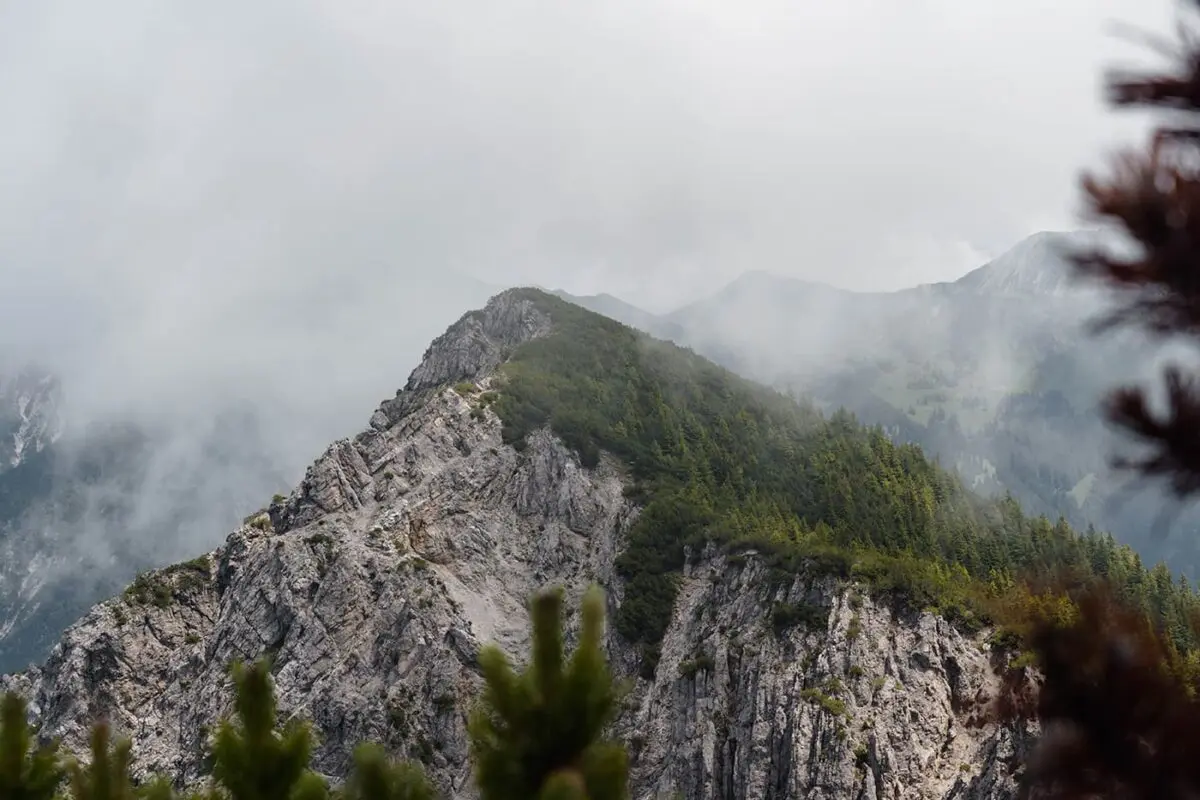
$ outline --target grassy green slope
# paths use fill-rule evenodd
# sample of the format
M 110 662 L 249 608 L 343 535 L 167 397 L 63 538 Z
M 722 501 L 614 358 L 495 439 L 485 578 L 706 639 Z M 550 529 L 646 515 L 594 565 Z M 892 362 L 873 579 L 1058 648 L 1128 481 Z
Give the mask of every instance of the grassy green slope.
M 495 407 L 504 424 L 504 438 L 519 448 L 528 433 L 546 424 L 579 453 L 584 464 L 596 464 L 601 450 L 613 453 L 630 467 L 633 493 L 644 509 L 617 564 L 627 589 L 615 624 L 624 636 L 643 645 L 650 670 L 671 613 L 678 578 L 689 548 L 713 542 L 735 548 L 752 546 L 769 554 L 781 580 L 796 574 L 828 573 L 854 578 L 915 608 L 932 608 L 964 626 L 982 625 L 995 598 L 1023 580 L 1068 570 L 1077 577 L 1105 576 L 1172 630 L 1182 649 L 1194 647 L 1185 620 L 1200 604 L 1187 583 L 1174 581 L 1163 566 L 1147 571 L 1133 552 L 1106 535 L 1083 536 L 1064 524 L 1026 517 L 1012 499 L 991 503 L 968 493 L 952 476 L 929 461 L 916 446 L 893 444 L 881 431 L 864 427 L 841 411 L 827 419 L 811 407 L 736 376 L 687 350 L 655 340 L 611 320 L 536 290 L 519 290 L 555 319 L 554 333 L 520 347 L 504 368 Z

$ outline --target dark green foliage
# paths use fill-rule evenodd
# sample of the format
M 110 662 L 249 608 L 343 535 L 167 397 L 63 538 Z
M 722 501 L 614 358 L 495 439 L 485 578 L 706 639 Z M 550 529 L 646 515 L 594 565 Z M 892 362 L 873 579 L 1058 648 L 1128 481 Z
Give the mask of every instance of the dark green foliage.
M 56 744 L 38 745 L 35 741 L 34 732 L 28 724 L 26 716 L 26 704 L 20 697 L 10 694 L 5 696 L 0 704 L 0 798 L 7 800 L 51 800 L 63 777 L 63 770 L 60 763 Z
M 684 678 L 694 678 L 698 673 L 705 672 L 711 672 L 715 666 L 715 661 L 712 656 L 706 653 L 701 653 L 694 658 L 681 662 L 679 668 L 680 676 Z
M 798 574 L 823 574 L 855 579 L 904 608 L 937 611 L 969 631 L 988 621 L 987 599 L 1017 582 L 1068 572 L 1082 579 L 1107 578 L 1170 631 L 1183 648 L 1196 644 L 1186 620 L 1200 605 L 1189 587 L 1147 570 L 1133 552 L 1106 535 L 1080 535 L 1064 522 L 1026 517 L 1012 498 L 987 502 L 967 492 L 954 477 L 926 459 L 919 447 L 894 444 L 881 430 L 865 428 L 845 411 L 826 419 L 809 406 L 742 379 L 683 349 L 652 339 L 618 323 L 535 290 L 519 290 L 555 319 L 554 333 L 521 346 L 506 365 L 495 408 L 503 422 L 503 439 L 520 448 L 528 433 L 546 424 L 579 453 L 582 464 L 595 465 L 604 450 L 622 459 L 634 481 L 629 494 L 644 507 L 616 567 L 625 581 L 625 597 L 614 621 L 619 632 L 645 652 L 642 675 L 652 674 L 657 645 L 670 621 L 678 576 L 689 552 L 711 541 L 742 552 L 750 547 L 766 555 L 773 568 L 767 591 L 788 584 Z
M 806 603 L 795 603 L 776 602 L 772 610 L 772 626 L 777 634 L 781 634 L 797 625 L 802 625 L 809 629 L 823 631 L 827 624 L 829 609 Z
M 825 711 L 834 716 L 846 716 L 848 712 L 844 701 L 834 696 L 827 685 L 826 689 L 812 688 L 805 689 L 800 692 L 800 697 L 807 701 L 818 705 Z
M 354 770 L 346 785 L 337 795 L 342 800 L 433 800 L 436 794 L 421 768 L 410 764 L 390 761 L 382 748 L 373 744 L 362 744 L 354 752 Z
M 494 646 L 483 649 L 479 658 L 486 682 L 482 704 L 471 717 L 469 728 L 472 753 L 476 762 L 476 780 L 483 800 L 559 800 L 613 800 L 627 796 L 627 756 L 622 746 L 603 740 L 603 732 L 618 710 L 620 695 L 609 672 L 602 646 L 604 607 L 602 594 L 594 588 L 583 601 L 581 640 L 568 662 L 564 660 L 561 617 L 563 596 L 558 589 L 541 594 L 531 604 L 533 635 L 531 663 L 519 674 L 513 670 L 503 652 Z
M 140 573 L 124 591 L 123 596 L 127 603 L 167 608 L 182 595 L 207 585 L 211 579 L 210 561 L 206 555 L 183 563 L 172 565 L 157 571 Z
M 91 741 L 91 761 L 86 767 L 73 760 L 68 766 L 72 800 L 134 800 L 136 793 L 130 777 L 131 743 L 127 738 L 111 743 L 108 724 L 98 723 L 93 727 Z
M 169 566 L 163 570 L 163 575 L 173 580 L 173 594 L 180 594 L 189 592 L 207 585 L 211 579 L 210 562 L 208 556 L 202 556 L 182 563 Z
M 626 797 L 627 761 L 623 746 L 603 739 L 604 731 L 617 712 L 621 694 L 614 683 L 602 649 L 605 602 L 596 588 L 583 600 L 581 641 L 569 661 L 564 661 L 560 590 L 550 591 L 533 599 L 532 662 L 519 676 L 496 647 L 486 648 L 479 658 L 488 684 L 482 701 L 470 720 L 470 735 L 482 800 L 516 799 L 619 800 Z M 233 665 L 236 718 L 222 723 L 211 743 L 211 786 L 190 800 L 432 800 L 437 795 L 419 765 L 391 761 L 380 746 L 366 743 L 355 750 L 354 767 L 346 784 L 333 792 L 309 766 L 315 742 L 307 723 L 291 719 L 279 730 L 269 661 L 263 659 L 252 666 Z M 130 778 L 130 741 L 111 743 L 107 724 L 94 726 L 90 764 L 61 763 L 56 744 L 35 746 L 24 703 L 16 694 L 7 694 L 0 709 L 0 800 L 53 800 L 65 774 L 70 776 L 69 800 L 178 800 L 170 781 L 159 777 L 138 788 Z M 405 735 L 409 726 L 400 707 L 391 706 L 392 725 Z M 433 700 L 442 714 L 453 709 L 455 696 L 447 691 Z M 433 745 L 418 733 L 416 749 L 423 761 L 433 755 Z M 199 562 L 181 567 L 199 570 Z
M 124 597 L 128 603 L 142 605 L 151 604 L 159 608 L 166 608 L 172 603 L 174 596 L 171 585 L 162 574 L 155 573 L 140 573 L 124 592 Z
M 237 688 L 236 697 L 237 722 L 226 720 L 218 729 L 213 742 L 213 779 L 230 800 L 307 800 L 324 797 L 327 793 L 325 782 L 308 768 L 314 743 L 309 726 L 297 720 L 290 720 L 281 731 L 276 730 L 276 703 L 267 661 L 261 661 L 251 666 L 234 664 L 233 677 Z
M 141 800 L 177 800 L 177 795 L 170 781 L 165 778 L 160 777 L 154 779 L 147 784 L 139 787 L 135 791 L 135 796 Z M 203 795 L 195 795 L 188 800 L 211 800 Z

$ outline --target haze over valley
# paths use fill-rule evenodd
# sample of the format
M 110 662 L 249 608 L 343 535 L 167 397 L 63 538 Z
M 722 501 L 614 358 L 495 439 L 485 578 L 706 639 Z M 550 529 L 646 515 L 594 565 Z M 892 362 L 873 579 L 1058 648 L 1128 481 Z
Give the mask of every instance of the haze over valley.
M 303 777 L 313 800 L 368 800 L 353 775 L 369 761 L 401 783 L 422 773 L 447 800 L 487 800 L 476 703 L 500 673 L 495 650 L 524 665 L 533 639 L 592 643 L 563 712 L 541 663 L 517 704 L 532 739 L 592 747 L 601 728 L 615 740 L 604 758 L 560 753 L 536 766 L 627 771 L 628 798 L 1016 800 L 1041 729 L 1028 718 L 998 720 L 993 711 L 1035 702 L 1036 626 L 1080 619 L 1080 588 L 1106 585 L 1165 641 L 1171 667 L 1200 677 L 1200 510 L 1109 466 L 1136 446 L 1106 424 L 1100 402 L 1118 384 L 1153 382 L 1170 361 L 1200 369 L 1200 351 L 1184 340 L 1094 327 L 1123 298 L 1071 270 L 1071 253 L 1136 244 L 1084 208 L 1079 177 L 1152 129 L 1146 115 L 1113 113 L 1101 82 L 1107 68 L 1156 63 L 1153 39 L 1179 16 L 1169 0 L 959 2 L 606 0 L 596 4 L 312 0 L 303 3 L 0 2 L 0 623 L 0 750 L 24 718 L 77 757 L 99 718 L 132 743 L 131 781 L 162 775 L 161 800 L 226 779 L 231 752 L 245 771 L 273 762 L 247 744 L 213 747 L 239 680 L 317 733 Z M 1186 214 L 1150 209 L 1145 226 L 1182 254 Z M 571 610 L 550 625 L 544 590 L 557 585 Z M 526 740 L 512 732 L 492 737 L 515 752 Z M 1113 21 L 1149 32 L 1113 37 Z

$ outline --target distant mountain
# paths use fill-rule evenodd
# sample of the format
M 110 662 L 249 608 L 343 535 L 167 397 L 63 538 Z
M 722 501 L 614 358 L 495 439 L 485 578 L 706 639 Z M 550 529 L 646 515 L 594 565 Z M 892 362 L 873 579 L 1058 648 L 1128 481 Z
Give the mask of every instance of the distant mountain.
M 562 290 L 553 290 L 551 293 L 563 299 L 630 326 L 650 333 L 661 338 L 673 340 L 683 336 L 685 332 L 682 327 L 661 316 L 650 313 L 612 295 L 605 293 L 594 295 L 573 295 Z
M 808 395 L 825 409 L 847 408 L 865 422 L 882 426 L 893 439 L 917 443 L 985 494 L 1011 493 L 1030 511 L 1111 530 L 1151 560 L 1167 558 L 1174 568 L 1200 575 L 1200 540 L 1186 532 L 1200 530 L 1200 514 L 1183 508 L 1172 520 L 1179 535 L 1164 538 L 1154 535 L 1154 525 L 1173 504 L 1153 487 L 1129 494 L 1125 477 L 1109 470 L 1109 457 L 1123 446 L 1096 413 L 1100 397 L 1119 382 L 1146 377 L 1154 350 L 1135 333 L 1094 337 L 1086 326 L 1109 302 L 1104 291 L 1078 282 L 1063 257 L 1072 249 L 1099 241 L 1099 233 L 1085 231 L 1037 233 L 956 281 L 890 292 L 856 292 L 757 271 L 745 274 L 711 296 L 660 317 L 622 305 L 581 302 L 589 308 L 693 348 L 740 374 Z
M 1028 237 L 992 261 L 976 269 L 954 282 L 956 286 L 969 291 L 989 295 L 1015 295 L 1039 297 L 1078 297 L 1084 294 L 1099 295 L 1099 292 L 1091 291 L 1072 276 L 1067 259 L 1072 249 L 1102 243 L 1102 234 L 1091 231 L 1078 231 L 1070 233 L 1041 232 Z

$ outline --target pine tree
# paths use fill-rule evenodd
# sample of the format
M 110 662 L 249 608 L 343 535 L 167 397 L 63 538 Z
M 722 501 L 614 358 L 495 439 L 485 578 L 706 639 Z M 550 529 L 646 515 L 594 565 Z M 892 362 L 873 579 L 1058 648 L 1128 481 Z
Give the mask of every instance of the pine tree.
M 178 796 L 169 780 L 164 777 L 157 777 L 145 785 L 138 788 L 136 794 L 139 800 L 177 800 Z M 208 800 L 202 795 L 195 795 L 188 800 Z
M 340 794 L 341 800 L 434 800 L 436 795 L 421 768 L 411 763 L 390 761 L 382 748 L 374 744 L 361 744 L 354 753 L 354 771 Z
M 7 800 L 51 800 L 64 775 L 59 758 L 57 743 L 39 745 L 34 740 L 34 732 L 28 724 L 24 699 L 14 693 L 7 693 L 0 702 L 0 798 Z
M 602 648 L 604 602 L 601 590 L 594 588 L 583 598 L 581 639 L 569 662 L 563 664 L 562 591 L 557 589 L 540 594 L 530 603 L 533 629 L 531 662 L 521 674 L 515 673 L 503 652 L 493 645 L 479 654 L 486 682 L 482 705 L 473 714 L 469 727 L 472 752 L 476 762 L 476 780 L 483 800 L 619 800 L 627 795 L 627 757 L 623 746 L 603 739 L 605 729 L 617 712 L 620 694 L 610 674 Z
M 112 742 L 109 725 L 103 721 L 94 725 L 91 737 L 91 762 L 85 767 L 73 759 L 68 766 L 72 800 L 134 800 L 137 795 L 129 773 L 132 745 L 129 739 L 125 738 Z
M 281 732 L 275 729 L 277 707 L 267 660 L 262 660 L 249 667 L 236 663 L 232 670 L 236 688 L 237 723 L 227 720 L 220 726 L 213 743 L 214 766 L 213 777 L 216 784 L 230 800 L 320 800 L 329 794 L 324 781 L 308 768 L 314 744 L 308 724 L 292 719 Z

